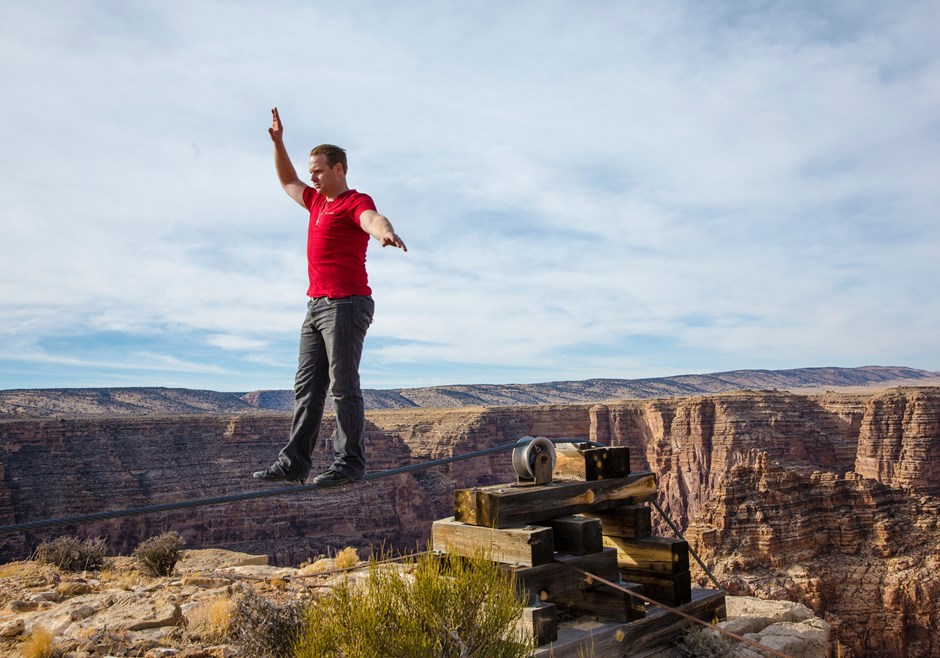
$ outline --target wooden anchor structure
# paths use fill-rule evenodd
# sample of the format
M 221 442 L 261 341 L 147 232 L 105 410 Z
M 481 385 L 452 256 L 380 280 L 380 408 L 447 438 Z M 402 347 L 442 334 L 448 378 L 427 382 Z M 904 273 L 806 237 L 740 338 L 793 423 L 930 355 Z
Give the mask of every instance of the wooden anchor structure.
M 688 543 L 680 539 L 652 536 L 651 510 L 645 503 L 657 494 L 656 478 L 652 472 L 630 473 L 628 447 L 600 447 L 589 442 L 554 443 L 543 437 L 524 437 L 512 455 L 518 482 L 455 491 L 455 516 L 432 523 L 432 549 L 437 552 L 471 556 L 483 553 L 512 573 L 530 601 L 520 621 L 520 630 L 537 638 L 536 658 L 579 656 L 591 651 L 598 655 L 640 656 L 685 632 L 690 622 L 631 595 L 638 594 L 702 620 L 713 621 L 725 618 L 724 591 L 691 589 Z M 572 621 L 560 624 L 559 614 Z

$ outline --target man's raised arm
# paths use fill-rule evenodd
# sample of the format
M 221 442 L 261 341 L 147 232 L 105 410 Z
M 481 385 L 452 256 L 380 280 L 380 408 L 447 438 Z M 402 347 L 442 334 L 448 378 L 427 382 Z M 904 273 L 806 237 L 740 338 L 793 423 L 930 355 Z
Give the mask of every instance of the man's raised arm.
M 272 111 L 272 125 L 269 129 L 269 133 L 274 144 L 274 157 L 276 172 L 284 191 L 301 206 L 306 207 L 303 200 L 303 193 L 307 186 L 299 179 L 289 157 L 283 141 L 283 128 L 276 106 Z

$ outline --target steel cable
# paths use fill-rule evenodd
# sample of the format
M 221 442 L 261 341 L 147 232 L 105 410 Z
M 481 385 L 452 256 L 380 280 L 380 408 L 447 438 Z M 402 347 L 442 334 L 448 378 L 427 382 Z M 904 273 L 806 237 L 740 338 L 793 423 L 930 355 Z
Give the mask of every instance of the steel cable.
M 566 562 L 558 562 L 565 566 L 608 586 L 612 587 L 631 596 L 638 598 L 645 602 L 659 607 L 666 611 L 677 615 L 746 644 L 780 658 L 793 658 L 774 649 L 758 643 L 680 610 L 664 604 L 639 593 L 630 590 L 618 584 Z
M 275 496 L 289 495 L 325 489 L 314 484 L 306 484 L 237 493 L 200 499 L 161 503 L 130 508 L 31 521 L 0 526 L 0 536 L 33 530 L 76 525 L 117 518 L 143 515 L 196 507 L 217 505 Z M 472 452 L 370 473 L 352 483 L 375 480 L 443 465 L 509 451 L 519 446 L 520 442 L 512 442 Z M 594 443 L 583 439 L 550 439 L 555 443 Z

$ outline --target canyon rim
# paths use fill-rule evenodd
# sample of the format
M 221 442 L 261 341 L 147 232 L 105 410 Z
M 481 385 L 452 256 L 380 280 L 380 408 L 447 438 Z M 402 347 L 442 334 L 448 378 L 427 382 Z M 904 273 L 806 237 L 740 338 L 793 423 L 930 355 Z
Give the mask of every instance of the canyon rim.
M 756 391 L 585 404 L 371 411 L 367 417 L 370 470 L 377 471 L 508 443 L 526 435 L 579 438 L 630 447 L 633 470 L 651 470 L 659 477 L 660 503 L 730 593 L 803 602 L 832 624 L 843 656 L 932 656 L 940 654 L 940 557 L 940 387 L 897 387 L 877 392 L 798 394 L 781 391 Z M 237 413 L 110 417 L 9 418 L 1 420 L 0 524 L 226 494 L 255 488 L 250 471 L 269 462 L 286 435 L 290 420 L 286 413 Z M 451 515 L 454 488 L 514 480 L 508 454 L 497 455 L 356 485 L 340 491 L 315 492 L 93 523 L 76 527 L 1 537 L 0 560 L 21 559 L 40 541 L 61 533 L 107 537 L 114 552 L 126 552 L 146 537 L 171 529 L 181 532 L 190 547 L 216 547 L 269 555 L 278 564 L 295 564 L 343 546 L 412 548 L 426 544 L 431 521 Z M 330 463 L 332 424 L 327 421 L 316 444 L 315 467 Z

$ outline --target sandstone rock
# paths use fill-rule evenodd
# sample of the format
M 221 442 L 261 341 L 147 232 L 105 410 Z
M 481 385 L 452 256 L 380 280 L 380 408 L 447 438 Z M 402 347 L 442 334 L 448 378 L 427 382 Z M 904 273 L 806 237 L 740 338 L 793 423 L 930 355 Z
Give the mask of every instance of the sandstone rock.
M 802 622 L 815 616 L 812 610 L 801 604 L 788 601 L 775 600 L 771 601 L 764 600 L 753 597 L 739 596 L 727 596 L 726 601 L 726 608 L 727 620 L 718 624 L 721 628 L 740 635 L 759 632 L 772 624 L 783 622 Z
M 233 582 L 229 579 L 223 578 L 213 578 L 201 576 L 191 576 L 183 579 L 181 584 L 185 586 L 190 586 L 205 589 L 215 589 L 227 586 Z
M 780 623 L 774 624 L 757 633 L 745 634 L 745 638 L 759 643 L 793 658 L 826 658 L 830 632 L 830 626 L 824 620 L 813 618 L 797 623 Z
M 144 594 L 130 594 L 116 597 L 111 605 L 101 610 L 91 620 L 93 628 L 122 629 L 134 631 L 170 626 L 174 626 L 181 620 L 181 611 L 177 604 L 152 598 Z
M 221 568 L 254 565 L 259 565 L 263 566 L 269 563 L 268 555 L 255 555 L 233 551 L 218 549 L 201 549 L 199 550 L 185 550 L 181 552 L 181 557 L 175 568 L 180 573 L 190 573 L 215 570 Z
M 97 612 L 95 608 L 89 605 L 84 605 L 72 610 L 69 614 L 69 620 L 75 622 L 89 617 Z
M 915 389 L 899 388 L 874 396 L 867 402 L 860 432 L 855 469 L 859 474 L 893 486 L 910 489 L 936 496 L 940 495 L 940 422 L 940 409 L 936 403 L 936 393 L 931 389 Z
M 25 629 L 25 622 L 21 619 L 17 619 L 0 624 L 0 638 L 10 638 L 15 637 L 23 633 Z
M 298 573 L 298 569 L 289 567 L 282 567 L 255 565 L 245 565 L 247 566 L 232 567 L 224 570 L 227 572 L 241 576 L 259 579 L 291 577 Z
M 60 600 L 60 596 L 57 591 L 46 591 L 38 594 L 34 596 L 32 600 L 38 603 L 49 602 L 56 602 Z

